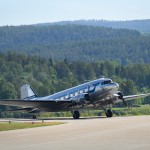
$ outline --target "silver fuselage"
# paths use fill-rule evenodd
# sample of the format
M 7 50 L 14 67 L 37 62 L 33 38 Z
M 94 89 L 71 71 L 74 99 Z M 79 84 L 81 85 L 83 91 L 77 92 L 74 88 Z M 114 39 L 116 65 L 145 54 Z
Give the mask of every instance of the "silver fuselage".
M 30 101 L 39 100 L 39 101 L 46 100 L 50 100 L 59 101 L 59 103 L 62 101 L 66 101 L 66 103 L 70 101 L 71 98 L 73 98 L 78 95 L 84 93 L 86 93 L 90 95 L 90 103 L 83 105 L 76 105 L 75 107 L 79 109 L 80 108 L 94 108 L 99 107 L 101 106 L 97 104 L 101 104 L 104 99 L 104 101 L 105 103 L 107 98 L 108 99 L 113 96 L 114 93 L 118 91 L 119 85 L 111 80 L 112 79 L 106 78 L 99 78 L 101 79 L 94 80 L 69 89 L 47 96 L 43 97 L 40 97 L 34 98 Z M 53 107 L 45 106 L 44 104 L 43 111 L 64 111 L 71 110 L 72 108 L 73 107 L 55 107 L 55 103 Z M 56 109 L 58 108 L 58 110 Z

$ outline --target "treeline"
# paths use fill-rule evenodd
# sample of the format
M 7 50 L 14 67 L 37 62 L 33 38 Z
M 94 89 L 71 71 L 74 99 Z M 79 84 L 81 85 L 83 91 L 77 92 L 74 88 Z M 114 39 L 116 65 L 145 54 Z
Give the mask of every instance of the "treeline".
M 24 84 L 30 84 L 39 96 L 49 95 L 62 90 L 78 85 L 87 81 L 91 80 L 105 76 L 111 78 L 116 82 L 120 83 L 120 90 L 124 92 L 125 96 L 127 94 L 147 93 L 146 92 L 150 91 L 150 64 L 133 64 L 124 66 L 119 63 L 115 61 L 112 62 L 108 61 L 104 61 L 100 62 L 100 61 L 88 63 L 89 62 L 68 62 L 67 59 L 59 62 L 53 62 L 50 58 L 49 60 L 36 57 L 29 57 L 25 55 L 10 52 L 7 54 L 0 54 L 0 99 L 11 99 L 20 98 L 20 87 Z M 139 104 L 150 103 L 149 99 L 147 99 L 138 101 Z
M 44 26 L 35 26 L 31 25 L 27 26 L 8 26 L 0 27 L 0 45 L 1 49 L 5 50 L 7 48 L 17 48 L 30 45 L 30 46 L 37 45 L 48 45 L 52 44 L 53 45 L 57 44 L 74 42 L 85 41 L 101 39 L 105 39 L 108 38 L 108 39 L 117 37 L 119 38 L 140 36 L 140 33 L 137 31 L 133 31 L 125 29 L 116 30 L 116 29 L 101 27 L 84 26 L 80 25 L 66 25 L 62 26 L 58 25 Z
M 50 23 L 42 23 L 37 25 L 64 25 L 70 24 L 81 25 L 93 26 L 110 27 L 118 29 L 128 29 L 137 30 L 141 32 L 148 33 L 150 33 L 150 19 L 141 20 L 137 20 L 123 21 L 117 21 L 101 20 L 96 20 L 92 19 L 94 20 L 81 20 L 69 21 L 65 21 Z
M 51 59 L 55 61 L 63 61 L 66 57 L 69 62 L 75 61 L 79 61 L 81 62 L 85 61 L 89 62 L 100 61 L 110 61 L 114 60 L 118 61 L 123 64 L 136 63 L 150 63 L 150 35 L 145 36 L 141 34 L 137 31 L 124 29 L 116 29 L 110 28 L 89 26 L 77 25 L 57 25 L 39 26 L 33 25 L 31 26 L 8 26 L 0 27 L 0 51 L 4 53 L 11 51 L 19 53 L 22 53 L 33 56 L 38 56 L 42 58 Z

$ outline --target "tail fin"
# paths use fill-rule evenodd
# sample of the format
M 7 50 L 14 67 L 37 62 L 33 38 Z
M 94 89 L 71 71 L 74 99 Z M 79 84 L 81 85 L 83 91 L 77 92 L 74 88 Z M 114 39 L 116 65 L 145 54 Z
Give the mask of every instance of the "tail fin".
M 37 96 L 32 89 L 27 83 L 25 86 L 24 84 L 21 88 L 21 99 L 31 99 L 37 97 Z

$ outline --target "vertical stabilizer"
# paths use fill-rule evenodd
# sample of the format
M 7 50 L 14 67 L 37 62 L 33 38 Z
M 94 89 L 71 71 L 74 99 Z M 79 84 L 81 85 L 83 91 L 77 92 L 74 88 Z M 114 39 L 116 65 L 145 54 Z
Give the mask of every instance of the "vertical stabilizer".
M 24 84 L 21 88 L 21 99 L 31 99 L 37 97 L 37 96 L 32 89 L 27 83 L 25 86 Z

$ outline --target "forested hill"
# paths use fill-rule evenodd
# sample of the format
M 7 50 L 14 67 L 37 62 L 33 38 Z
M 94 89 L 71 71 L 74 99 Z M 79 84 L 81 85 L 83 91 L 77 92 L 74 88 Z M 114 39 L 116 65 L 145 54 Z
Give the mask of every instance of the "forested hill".
M 144 20 L 139 20 L 123 21 L 116 21 L 100 20 L 84 20 L 68 21 L 63 21 L 59 22 L 51 23 L 37 24 L 40 25 L 65 25 L 70 24 L 81 25 L 85 25 L 90 26 L 88 25 L 95 26 L 110 27 L 118 29 L 130 29 L 137 30 L 141 32 L 148 33 L 150 33 L 150 19 L 146 19 Z
M 51 94 L 83 83 L 88 80 L 91 80 L 99 78 L 103 75 L 104 76 L 109 77 L 120 84 L 120 90 L 124 92 L 125 95 L 130 94 L 145 93 L 150 91 L 150 64 L 134 64 L 126 66 L 122 65 L 117 62 L 113 61 L 113 62 L 108 61 L 100 62 L 71 62 L 69 63 L 66 59 L 60 62 L 53 62 L 52 60 L 48 60 L 36 57 L 31 57 L 20 54 L 12 53 L 10 52 L 6 55 L 0 53 L 0 99 L 9 99 L 20 98 L 20 87 L 24 84 L 30 84 L 39 96 L 43 96 Z M 146 98 L 144 103 L 148 102 Z M 143 101 L 138 101 L 141 102 Z
M 99 27 L 78 25 L 50 25 L 48 26 L 8 26 L 0 27 L 0 51 L 5 53 L 8 51 L 13 51 L 27 54 L 28 55 L 34 55 L 39 56 L 43 58 L 50 58 L 54 60 L 64 60 L 66 57 L 68 61 L 86 61 L 91 62 L 89 61 L 110 60 L 115 60 L 119 61 L 124 64 L 132 62 L 137 63 L 141 62 L 144 63 L 150 63 L 150 36 L 141 35 L 139 31 L 124 29 L 115 29 L 103 27 Z

